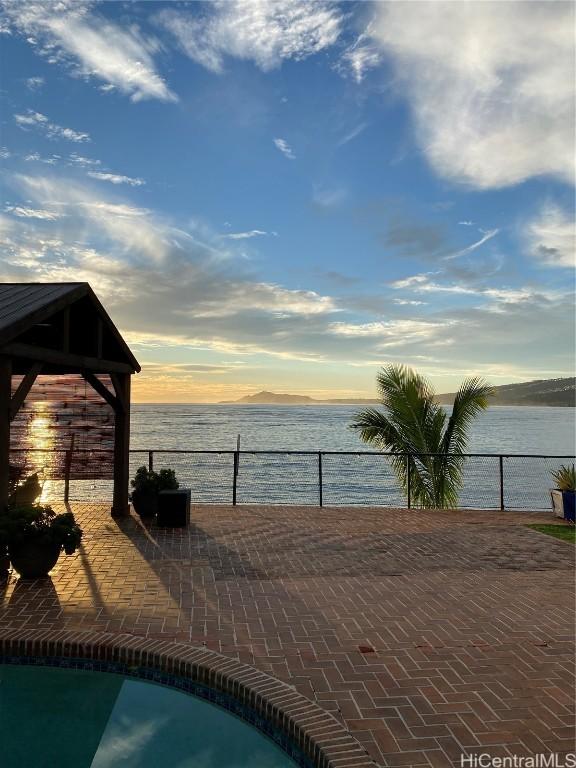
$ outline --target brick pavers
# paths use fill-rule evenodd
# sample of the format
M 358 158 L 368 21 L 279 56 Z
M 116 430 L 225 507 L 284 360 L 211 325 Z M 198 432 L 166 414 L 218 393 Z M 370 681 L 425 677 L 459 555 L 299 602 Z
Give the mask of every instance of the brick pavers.
M 80 553 L 61 558 L 49 581 L 21 582 L 12 577 L 2 596 L 0 628 L 98 630 L 189 643 L 226 654 L 288 683 L 342 721 L 379 764 L 391 766 L 458 766 L 461 752 L 486 752 L 499 756 L 571 751 L 574 747 L 574 547 L 524 527 L 526 522 L 552 522 L 549 516 L 491 512 L 432 512 L 383 509 L 201 506 L 193 509 L 193 526 L 184 531 L 145 528 L 134 518 L 113 522 L 106 507 L 77 505 L 74 509 L 86 532 Z

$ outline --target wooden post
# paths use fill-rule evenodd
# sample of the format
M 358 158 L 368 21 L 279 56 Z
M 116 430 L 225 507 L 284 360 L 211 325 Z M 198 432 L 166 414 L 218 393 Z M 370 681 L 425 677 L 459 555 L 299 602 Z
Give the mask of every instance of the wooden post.
M 9 475 L 10 441 L 11 403 L 11 390 L 12 364 L 9 358 L 0 357 L 0 513 L 6 509 L 9 496 Z
M 233 455 L 233 483 L 232 504 L 235 505 L 237 504 L 237 482 L 239 462 L 239 452 L 240 451 L 236 450 Z
M 320 450 L 318 453 L 318 478 L 319 500 L 319 506 L 322 507 L 323 505 L 323 478 L 322 457 L 322 453 Z
M 71 470 L 73 458 L 73 454 L 75 438 L 75 434 L 72 432 L 71 439 L 69 448 L 66 452 L 65 459 L 64 501 L 67 505 L 69 501 L 69 494 L 70 480 Z
M 129 502 L 128 498 L 129 480 L 129 451 L 130 429 L 130 394 L 131 374 L 118 374 L 114 376 L 113 381 L 118 401 L 115 411 L 114 464 L 114 479 L 112 517 L 123 517 L 129 515 Z

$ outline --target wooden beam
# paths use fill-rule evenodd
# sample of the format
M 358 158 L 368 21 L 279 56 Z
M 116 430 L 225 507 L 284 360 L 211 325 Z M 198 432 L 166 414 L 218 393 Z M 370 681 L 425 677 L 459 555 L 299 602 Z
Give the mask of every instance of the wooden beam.
M 89 370 L 96 372 L 109 373 L 113 372 L 122 374 L 135 372 L 129 364 L 78 355 L 42 347 L 19 343 L 10 343 L 1 348 L 0 352 L 4 355 L 27 359 L 70 368 L 70 372 Z
M 121 405 L 117 398 L 110 391 L 91 371 L 83 371 L 82 376 L 103 399 L 116 411 L 121 407 Z
M 23 378 L 11 399 L 10 410 L 10 420 L 13 420 L 22 406 L 29 392 L 42 368 L 42 363 L 33 363 L 28 372 Z
M 125 406 L 115 412 L 114 453 L 114 479 L 112 517 L 123 517 L 129 514 L 128 492 L 129 488 L 129 453 L 130 431 L 130 394 L 131 374 L 122 374 L 118 379 L 118 386 L 121 391 L 121 399 Z
M 98 316 L 96 323 L 96 358 L 101 359 L 103 355 L 103 332 L 104 330 L 102 318 Z
M 70 345 L 70 307 L 68 306 L 63 310 L 62 323 L 62 351 L 65 353 L 69 353 Z
M 121 376 L 115 373 L 111 373 L 110 376 L 116 395 L 116 397 L 121 408 L 129 407 L 129 403 L 126 403 L 124 397 L 124 385 Z
M 10 416 L 12 367 L 10 358 L 0 357 L 0 515 L 6 508 L 8 503 L 9 493 L 9 469 L 10 447 Z

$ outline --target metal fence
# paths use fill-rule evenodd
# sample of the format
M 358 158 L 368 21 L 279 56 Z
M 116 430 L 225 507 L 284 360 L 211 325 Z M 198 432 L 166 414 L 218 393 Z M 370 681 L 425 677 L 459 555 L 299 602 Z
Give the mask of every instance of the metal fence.
M 401 454 L 339 451 L 155 450 L 131 450 L 130 455 L 131 476 L 141 464 L 157 471 L 163 468 L 174 468 L 181 486 L 190 488 L 194 503 L 308 505 L 315 506 L 362 505 L 412 508 L 411 492 L 407 498 L 397 482 L 390 459 Z M 463 484 L 459 496 L 459 508 L 541 510 L 550 508 L 551 472 L 561 464 L 574 462 L 574 456 L 507 454 L 466 454 L 463 470 Z M 29 471 L 39 471 L 44 479 L 43 501 L 105 501 L 111 498 L 112 480 L 88 480 L 82 474 L 88 462 L 97 462 L 96 451 L 69 451 L 65 457 L 56 457 L 57 451 L 38 451 Z M 66 478 L 51 470 L 52 466 L 66 467 Z

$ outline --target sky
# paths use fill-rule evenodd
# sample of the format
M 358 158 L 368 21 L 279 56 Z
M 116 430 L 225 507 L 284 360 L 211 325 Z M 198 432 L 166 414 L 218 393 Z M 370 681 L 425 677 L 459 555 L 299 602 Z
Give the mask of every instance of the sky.
M 404 363 L 429 376 L 439 391 L 453 391 L 467 375 L 480 375 L 495 384 L 574 375 L 574 4 L 566 2 L 404 2 L 352 3 L 248 0 L 205 3 L 107 2 L 0 2 L 0 234 L 0 281 L 89 281 L 144 368 L 133 383 L 136 402 L 215 402 L 265 389 L 322 397 L 374 397 L 376 371 L 385 364 Z

